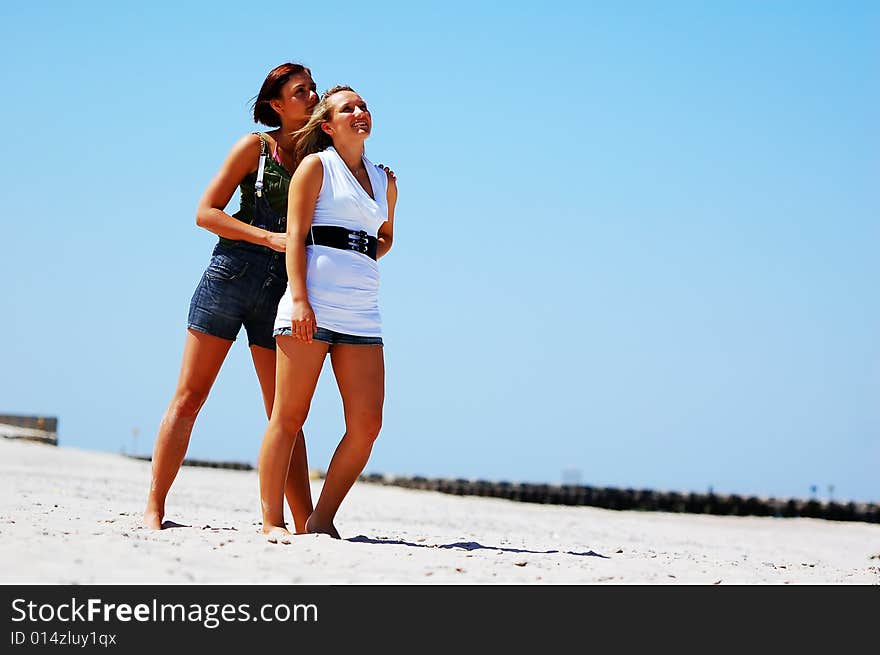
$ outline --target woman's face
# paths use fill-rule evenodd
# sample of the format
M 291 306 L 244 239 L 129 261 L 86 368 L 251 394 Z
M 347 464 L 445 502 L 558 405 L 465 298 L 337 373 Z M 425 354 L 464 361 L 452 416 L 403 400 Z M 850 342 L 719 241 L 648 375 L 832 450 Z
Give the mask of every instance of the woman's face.
M 329 100 L 331 115 L 328 121 L 323 124 L 324 131 L 334 139 L 357 140 L 364 140 L 370 135 L 372 126 L 372 118 L 366 103 L 357 92 L 349 91 L 341 91 L 332 95 Z
M 319 99 L 316 90 L 316 85 L 308 73 L 303 72 L 291 76 L 281 89 L 278 97 L 270 101 L 270 105 L 278 114 L 284 122 L 305 124 L 312 112 Z

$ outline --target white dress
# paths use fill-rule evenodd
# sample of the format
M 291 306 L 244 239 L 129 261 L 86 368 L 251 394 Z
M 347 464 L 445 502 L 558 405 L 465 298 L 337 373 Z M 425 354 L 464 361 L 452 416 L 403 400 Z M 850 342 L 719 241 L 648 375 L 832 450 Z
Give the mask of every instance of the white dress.
M 315 314 L 318 327 L 356 336 L 381 337 L 381 319 L 378 307 L 379 273 L 377 262 L 363 253 L 320 245 L 307 245 L 306 250 L 306 284 L 309 302 Z M 332 145 L 318 154 L 323 164 L 323 180 L 314 211 L 312 226 L 339 226 L 356 231 L 361 230 L 376 238 L 380 226 L 387 220 L 387 174 L 364 157 L 363 162 L 369 176 L 375 200 L 371 198 L 356 179 Z M 274 326 L 275 330 L 291 327 L 292 299 L 289 284 L 279 303 Z

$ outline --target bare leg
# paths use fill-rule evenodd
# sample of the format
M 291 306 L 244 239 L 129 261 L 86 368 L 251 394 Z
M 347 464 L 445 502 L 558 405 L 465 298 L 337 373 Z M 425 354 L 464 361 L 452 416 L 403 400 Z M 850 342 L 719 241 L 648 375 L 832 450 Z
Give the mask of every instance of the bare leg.
M 263 530 L 272 542 L 287 533 L 283 518 L 283 509 L 285 486 L 292 459 L 292 453 L 296 438 L 307 417 L 311 401 L 329 345 L 319 341 L 306 343 L 289 336 L 277 337 L 278 348 L 277 352 L 275 396 L 271 415 L 261 447 L 258 461 Z
M 297 533 L 305 533 L 305 523 L 313 510 L 306 446 L 301 429 L 295 440 L 291 460 L 286 479 L 285 494 L 292 513 Z M 251 346 L 252 357 L 261 388 L 267 416 L 271 417 L 275 391 L 276 354 L 274 350 L 257 346 Z
M 195 420 L 207 397 L 232 343 L 228 340 L 191 330 L 187 330 L 181 369 L 176 390 L 169 406 L 160 424 L 152 459 L 152 479 L 143 519 L 146 526 L 155 529 L 160 529 L 164 518 L 166 497 L 184 459 Z
M 346 431 L 331 460 L 317 504 L 306 525 L 307 531 L 313 533 L 324 533 L 340 538 L 333 522 L 336 514 L 346 495 L 365 467 L 370 455 L 372 447 L 381 427 L 384 398 L 384 363 L 383 348 L 379 346 L 349 345 L 334 345 L 331 351 L 331 361 L 343 402 L 344 408 Z

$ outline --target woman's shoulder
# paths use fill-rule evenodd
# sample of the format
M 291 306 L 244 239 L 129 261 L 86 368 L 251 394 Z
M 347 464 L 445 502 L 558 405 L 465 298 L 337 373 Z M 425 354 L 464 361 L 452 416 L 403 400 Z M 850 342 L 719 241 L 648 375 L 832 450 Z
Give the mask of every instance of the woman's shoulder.
M 263 145 L 266 141 L 266 137 L 260 133 L 255 132 L 243 135 L 232 148 L 238 148 L 249 151 L 257 151 L 258 153 L 262 150 Z
M 249 133 L 241 137 L 232 147 L 228 156 L 233 160 L 247 160 L 248 163 L 253 163 L 253 168 L 256 169 L 257 161 L 259 156 L 263 149 L 263 143 L 261 135 L 257 133 Z
M 303 165 L 314 168 L 316 167 L 321 168 L 323 167 L 323 152 L 309 154 L 300 162 L 299 167 L 302 167 Z
M 308 157 L 314 158 L 321 161 L 330 161 L 335 153 L 335 149 L 331 146 L 308 155 Z
M 319 153 L 312 153 L 303 158 L 297 167 L 293 177 L 301 179 L 306 178 L 323 179 L 324 165 Z

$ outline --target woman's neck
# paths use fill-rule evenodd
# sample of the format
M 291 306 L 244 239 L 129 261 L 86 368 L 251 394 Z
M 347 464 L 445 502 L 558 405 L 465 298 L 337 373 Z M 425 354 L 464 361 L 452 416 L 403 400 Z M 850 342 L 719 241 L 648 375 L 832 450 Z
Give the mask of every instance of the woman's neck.
M 298 139 L 292 135 L 306 124 L 303 122 L 299 122 L 294 124 L 288 124 L 282 123 L 282 126 L 273 131 L 273 137 L 280 148 L 286 152 L 293 153 Z
M 346 164 L 350 170 L 355 171 L 363 167 L 364 147 L 363 141 L 351 143 L 341 143 L 334 141 L 333 145 L 337 152 Z

